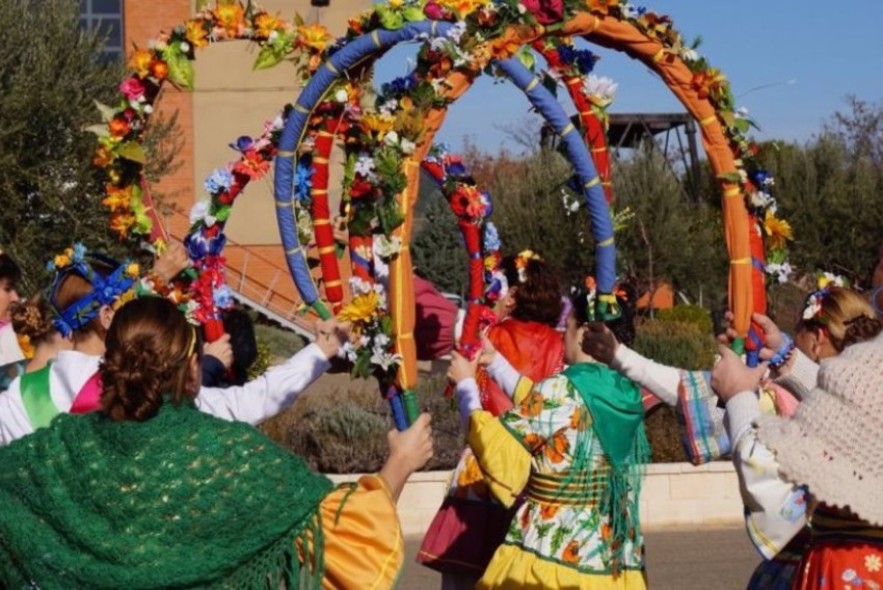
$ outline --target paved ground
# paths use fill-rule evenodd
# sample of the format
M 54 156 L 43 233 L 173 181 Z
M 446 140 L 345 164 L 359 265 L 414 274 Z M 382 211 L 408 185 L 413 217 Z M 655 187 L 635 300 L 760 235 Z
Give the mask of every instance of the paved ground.
M 742 528 L 735 529 L 679 530 L 668 532 L 655 531 L 647 534 L 647 547 L 649 586 L 652 590 L 739 590 L 743 589 L 759 559 Z M 408 541 L 408 558 L 399 588 L 403 590 L 436 590 L 440 584 L 440 575 L 415 563 L 414 557 L 420 542 L 417 538 Z

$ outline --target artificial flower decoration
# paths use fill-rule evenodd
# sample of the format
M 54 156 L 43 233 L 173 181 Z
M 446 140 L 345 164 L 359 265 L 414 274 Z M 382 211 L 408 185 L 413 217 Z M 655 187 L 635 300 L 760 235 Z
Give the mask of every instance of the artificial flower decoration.
M 767 210 L 764 220 L 764 229 L 769 241 L 769 247 L 774 250 L 785 248 L 786 242 L 793 239 L 792 229 L 790 225 L 787 221 L 777 218 L 771 210 Z

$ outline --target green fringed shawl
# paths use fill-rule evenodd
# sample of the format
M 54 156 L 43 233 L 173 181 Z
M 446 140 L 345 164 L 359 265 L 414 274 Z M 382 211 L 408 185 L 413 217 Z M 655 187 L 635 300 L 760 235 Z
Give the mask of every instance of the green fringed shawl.
M 100 413 L 81 416 L 61 415 L 49 426 L 0 450 L 0 581 L 5 588 L 39 587 L 43 589 L 100 588 L 269 588 L 318 586 L 323 573 L 323 539 L 317 506 L 333 487 L 329 479 L 311 472 L 304 463 L 246 424 L 222 421 L 201 413 L 189 404 L 178 406 L 166 403 L 156 417 L 144 422 L 112 422 Z M 299 540 L 314 558 L 304 568 L 294 542 Z
M 612 572 L 617 573 L 622 567 L 625 544 L 629 537 L 636 538 L 640 534 L 639 511 L 639 496 L 646 463 L 650 460 L 650 449 L 643 422 L 644 413 L 640 390 L 634 383 L 618 373 L 602 365 L 593 363 L 580 363 L 569 367 L 563 372 L 586 405 L 592 417 L 592 427 L 580 432 L 575 445 L 571 469 L 562 486 L 562 490 L 575 481 L 585 478 L 597 486 L 589 486 L 590 490 L 600 490 L 600 497 L 595 497 L 597 509 L 602 517 L 607 517 L 611 528 L 609 555 Z M 593 469 L 594 455 L 594 441 L 596 436 L 609 465 L 606 470 Z

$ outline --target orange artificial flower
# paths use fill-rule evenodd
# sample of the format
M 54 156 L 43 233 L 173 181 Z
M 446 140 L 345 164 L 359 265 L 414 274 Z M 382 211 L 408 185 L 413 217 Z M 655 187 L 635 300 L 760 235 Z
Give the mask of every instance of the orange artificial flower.
M 140 78 L 145 78 L 149 73 L 150 65 L 153 59 L 153 55 L 150 51 L 138 49 L 132 55 L 129 60 L 128 65 L 136 74 Z
M 153 77 L 159 80 L 165 79 L 168 75 L 169 69 L 167 63 L 161 60 L 154 60 L 150 66 L 150 72 Z
M 557 432 L 545 447 L 544 450 L 545 455 L 552 464 L 557 464 L 563 462 L 565 453 L 569 450 L 569 442 L 563 430 L 558 432 Z
M 110 229 L 125 238 L 128 234 L 129 230 L 135 221 L 134 215 L 126 213 L 116 213 L 111 216 Z
M 586 0 L 586 7 L 592 12 L 603 15 L 608 15 L 611 7 L 612 7 L 618 4 L 618 0 Z
M 203 19 L 192 19 L 185 22 L 185 39 L 195 48 L 205 47 L 208 43 L 208 33 L 205 28 Z
M 522 415 L 526 417 L 531 418 L 538 416 L 542 412 L 544 404 L 544 398 L 540 393 L 534 390 L 523 400 L 520 407 Z
M 349 29 L 353 31 L 354 34 L 361 35 L 363 32 L 363 28 L 362 24 L 361 19 L 348 19 L 348 25 Z
M 572 564 L 576 564 L 580 562 L 579 553 L 580 546 L 578 541 L 574 540 L 569 543 L 565 549 L 562 555 L 562 560 L 566 563 Z
M 128 134 L 131 129 L 130 124 L 124 119 L 118 117 L 114 117 L 110 122 L 108 126 L 111 135 L 118 137 L 123 137 Z
M 442 7 L 456 13 L 456 14 L 461 20 L 481 7 L 487 6 L 490 2 L 490 0 L 437 0 L 437 3 Z
M 112 152 L 104 146 L 100 146 L 96 151 L 92 161 L 93 165 L 100 168 L 106 167 L 113 163 L 114 159 L 114 156 Z
M 707 98 L 711 95 L 716 94 L 723 88 L 725 78 L 718 69 L 711 68 L 707 70 L 694 73 L 691 81 L 691 85 L 697 92 L 699 98 L 703 99 Z
M 507 29 L 502 36 L 491 43 L 490 51 L 494 59 L 506 59 L 516 54 L 522 46 L 522 40 L 519 34 L 512 29 Z
M 541 516 L 543 520 L 549 520 L 553 518 L 558 513 L 559 507 L 555 505 L 549 504 L 541 504 Z
M 263 38 L 269 37 L 270 33 L 277 29 L 279 26 L 279 18 L 270 14 L 265 12 L 261 12 L 254 17 L 254 27 L 256 36 Z
M 238 35 L 240 27 L 244 24 L 244 8 L 237 2 L 219 5 L 215 10 L 215 15 L 220 25 L 230 37 L 234 37 Z
M 302 25 L 298 29 L 298 40 L 300 44 L 309 48 L 322 52 L 333 38 L 329 31 L 325 26 L 318 24 Z
M 131 187 L 121 188 L 117 188 L 111 185 L 106 186 L 107 195 L 102 201 L 103 205 L 111 209 L 112 212 L 116 212 L 120 210 L 128 210 L 131 202 Z

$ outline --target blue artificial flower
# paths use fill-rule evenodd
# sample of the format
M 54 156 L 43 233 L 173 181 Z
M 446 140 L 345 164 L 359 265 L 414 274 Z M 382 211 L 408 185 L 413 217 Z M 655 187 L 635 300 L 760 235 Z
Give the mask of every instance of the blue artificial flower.
M 490 222 L 485 223 L 484 240 L 484 246 L 485 252 L 490 252 L 499 250 L 502 246 L 498 231 L 494 224 Z
M 312 177 L 315 171 L 310 164 L 308 159 L 298 161 L 296 168 L 294 186 L 294 196 L 297 201 L 302 202 L 309 200 L 312 186 Z
M 447 175 L 452 176 L 464 176 L 467 174 L 467 170 L 465 166 L 461 160 L 455 160 L 450 163 L 447 167 L 446 171 Z
M 382 94 L 397 96 L 402 95 L 413 88 L 416 83 L 416 78 L 414 74 L 409 75 L 409 76 L 397 78 L 388 83 L 382 85 Z
M 491 216 L 493 212 L 494 208 L 493 207 L 493 203 L 491 197 L 489 193 L 485 191 L 481 193 L 485 207 L 484 217 L 486 218 Z
M 79 263 L 84 261 L 87 250 L 84 244 L 78 242 L 73 245 L 73 250 L 72 261 L 74 264 Z
M 759 187 L 763 186 L 766 180 L 771 176 L 768 171 L 761 169 L 758 170 L 753 173 L 753 181 L 755 185 Z
M 232 290 L 228 285 L 222 285 L 213 292 L 213 301 L 216 307 L 220 309 L 227 309 L 232 308 L 235 302 Z
M 231 187 L 233 182 L 233 175 L 227 168 L 220 168 L 213 171 L 209 177 L 204 181 L 204 187 L 207 192 L 213 195 L 219 194 L 225 191 Z
M 50 273 L 54 273 L 56 270 L 56 266 L 54 260 L 49 260 L 46 264 L 46 271 Z
M 236 140 L 235 144 L 229 144 L 231 148 L 235 150 L 240 152 L 244 152 L 251 148 L 254 143 L 253 139 L 248 136 L 241 136 Z
M 558 51 L 559 57 L 562 63 L 569 65 L 573 63 L 576 58 L 576 51 L 573 46 L 569 45 L 562 45 L 558 47 Z
M 221 231 L 211 237 L 206 237 L 204 231 L 204 226 L 200 231 L 190 234 L 185 238 L 184 245 L 191 260 L 198 260 L 210 255 L 219 255 L 223 250 L 226 241 L 226 237 Z
M 577 50 L 575 57 L 575 62 L 578 70 L 584 75 L 589 73 L 593 70 L 594 66 L 598 59 L 598 58 L 591 50 Z

